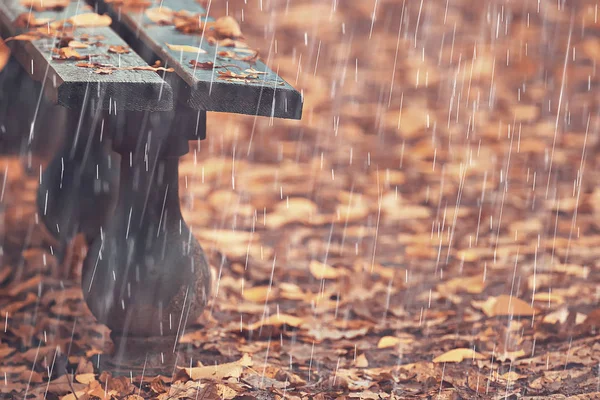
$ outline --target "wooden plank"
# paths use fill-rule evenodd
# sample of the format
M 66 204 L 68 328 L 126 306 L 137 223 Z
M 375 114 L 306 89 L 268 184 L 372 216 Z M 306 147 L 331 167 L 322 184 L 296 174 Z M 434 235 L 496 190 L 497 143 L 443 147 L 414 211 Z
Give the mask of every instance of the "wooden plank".
M 121 7 L 118 3 L 95 0 L 101 12 L 107 11 L 120 26 L 118 30 L 132 46 L 139 42 L 145 47 L 137 50 L 148 61 L 159 57 L 166 65 L 173 68 L 182 81 L 180 93 L 192 108 L 213 111 L 296 119 L 301 119 L 303 100 L 301 94 L 270 69 L 261 61 L 249 62 L 219 57 L 218 53 L 222 50 L 234 50 L 230 48 L 223 48 L 210 44 L 206 37 L 200 34 L 185 34 L 175 29 L 173 25 L 161 25 L 154 23 L 145 13 L 144 9 L 136 9 Z M 261 72 L 258 79 L 239 81 L 219 78 L 218 71 L 224 71 L 219 68 L 205 70 L 193 67 L 189 62 L 193 60 L 200 62 L 213 62 L 215 66 L 227 65 L 232 72 L 241 73 L 251 68 Z M 193 14 L 205 14 L 204 8 L 194 0 L 161 0 L 161 5 L 175 11 L 185 10 Z M 186 52 L 170 49 L 166 43 L 174 45 L 188 45 L 201 48 L 206 53 Z M 211 17 L 202 20 L 213 21 Z
M 105 75 L 96 73 L 94 68 L 85 68 L 75 65 L 82 62 L 96 62 L 121 67 L 147 67 L 147 63 L 133 51 L 127 54 L 119 54 L 108 52 L 110 46 L 126 46 L 127 44 L 109 27 L 82 27 L 75 30 L 73 36 L 75 40 L 79 40 L 85 34 L 92 37 L 101 35 L 100 45 L 76 50 L 80 55 L 94 55 L 87 61 L 55 60 L 53 50 L 57 41 L 52 37 L 29 41 L 15 41 L 9 42 L 13 48 L 13 54 L 33 78 L 42 82 L 46 93 L 52 101 L 68 108 L 79 108 L 86 97 L 104 109 L 143 110 L 170 110 L 173 105 L 173 95 L 170 87 L 155 71 L 117 70 Z M 64 20 L 78 14 L 93 12 L 90 7 L 75 0 L 62 10 L 56 11 L 32 11 L 22 5 L 20 0 L 1 0 L 0 5 L 0 26 L 4 37 L 13 36 L 30 31 L 16 22 L 19 16 L 31 15 L 37 19 L 48 18 L 54 21 Z

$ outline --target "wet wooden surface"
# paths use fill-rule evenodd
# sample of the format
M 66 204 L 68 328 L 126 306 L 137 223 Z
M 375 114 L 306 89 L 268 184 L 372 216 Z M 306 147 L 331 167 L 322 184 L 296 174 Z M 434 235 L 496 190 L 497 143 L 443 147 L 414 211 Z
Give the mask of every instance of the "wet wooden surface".
M 217 383 L 252 398 L 354 398 L 483 398 L 594 399 L 600 391 L 598 378 L 600 306 L 599 226 L 600 206 L 598 87 L 597 61 L 600 57 L 595 2 L 567 2 L 558 9 L 555 1 L 495 2 L 409 2 L 264 2 L 264 9 L 243 0 L 229 2 L 229 12 L 240 19 L 244 9 L 242 29 L 249 42 L 260 43 L 275 34 L 279 50 L 269 65 L 305 93 L 305 109 L 302 122 L 213 114 L 208 115 L 208 138 L 181 161 L 181 197 L 184 216 L 209 255 L 216 283 L 208 312 L 183 337 L 205 366 L 240 361 L 249 353 L 255 365 L 241 368 L 241 378 Z M 0 345 L 8 384 L 0 383 L 0 390 L 20 398 L 26 392 L 45 392 L 49 365 L 64 383 L 64 364 L 77 375 L 92 371 L 88 359 L 104 347 L 107 333 L 83 308 L 78 284 L 52 280 L 53 258 L 33 212 L 38 170 L 25 171 L 26 160 L 5 156 L 0 163 L 3 243 L 0 306 L 7 326 Z M 138 383 L 109 384 L 118 393 L 140 393 L 144 398 L 207 395 L 209 390 L 226 390 L 194 371 L 195 381 L 182 374 L 174 384 Z M 70 391 L 56 383 L 47 390 L 57 397 Z M 75 389 L 83 393 L 93 385 L 75 382 Z M 94 380 L 105 388 L 106 376 Z M 213 3 L 215 14 L 227 12 Z
M 116 70 L 109 74 L 101 74 L 90 68 L 82 68 L 76 64 L 84 62 L 89 63 L 94 62 L 126 68 L 130 67 L 147 66 L 148 64 L 133 51 L 129 51 L 125 54 L 120 54 L 109 51 L 112 46 L 127 46 L 124 40 L 108 27 L 81 27 L 74 30 L 70 39 L 83 42 L 82 37 L 91 37 L 88 48 L 76 48 L 77 53 L 87 59 L 77 60 L 69 60 L 57 59 L 57 54 L 51 51 L 57 47 L 57 37 L 52 35 L 35 40 L 16 40 L 12 42 L 13 52 L 25 69 L 35 80 L 43 82 L 45 92 L 52 101 L 68 108 L 79 108 L 89 96 L 97 97 L 99 106 L 107 109 L 116 107 L 125 110 L 168 110 L 172 108 L 172 90 L 155 71 Z M 78 1 L 72 1 L 65 9 L 35 11 L 15 0 L 8 0 L 0 3 L 0 21 L 5 39 L 36 30 L 34 26 L 22 22 L 21 18 L 25 17 L 40 20 L 48 19 L 48 23 L 68 19 L 76 15 L 90 13 L 92 9 Z
M 133 46 L 143 43 L 140 52 L 145 55 L 149 61 L 157 58 L 163 60 L 166 65 L 174 68 L 181 81 L 181 100 L 193 108 L 200 110 L 295 119 L 299 119 L 302 114 L 302 94 L 265 65 L 261 59 L 249 61 L 241 60 L 252 54 L 252 49 L 220 47 L 218 43 L 209 43 L 209 33 L 199 32 L 195 34 L 183 33 L 169 24 L 164 25 L 157 23 L 148 17 L 146 8 L 123 7 L 120 3 L 99 1 L 99 9 L 108 11 L 115 21 L 122 24 L 122 31 Z M 168 0 L 153 4 L 152 9 L 164 9 L 198 15 L 198 21 L 215 21 L 204 8 L 195 0 Z M 243 74 L 249 70 L 258 71 L 258 79 L 219 79 L 219 69 L 222 65 L 236 74 Z M 202 63 L 213 63 L 216 68 L 206 69 L 195 67 L 193 62 Z M 260 55 L 266 60 L 272 57 L 273 48 L 268 48 Z M 174 46 L 194 46 L 198 51 L 185 51 L 171 47 Z M 222 56 L 223 51 L 237 53 L 240 59 Z M 262 38 L 258 43 L 269 44 Z

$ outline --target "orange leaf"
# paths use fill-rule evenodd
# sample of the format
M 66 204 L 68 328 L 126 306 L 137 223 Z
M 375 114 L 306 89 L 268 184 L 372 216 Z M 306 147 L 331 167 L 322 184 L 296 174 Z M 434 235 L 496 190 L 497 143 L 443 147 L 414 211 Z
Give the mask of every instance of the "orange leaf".
M 36 11 L 56 10 L 60 10 L 66 8 L 69 4 L 71 0 L 21 0 L 20 2 L 23 7 L 30 8 Z
M 239 38 L 243 36 L 241 30 L 240 26 L 234 18 L 230 16 L 226 16 L 218 19 L 213 25 L 217 35 L 223 38 L 229 38 L 234 39 Z
M 0 37 L 0 70 L 1 72 L 8 62 L 10 57 L 10 53 L 11 53 L 10 49 Z
M 68 21 L 73 25 L 79 27 L 107 27 L 111 25 L 112 19 L 107 15 L 101 15 L 94 13 L 84 13 L 86 14 L 81 14 L 71 17 Z
M 476 352 L 472 349 L 468 348 L 458 348 L 449 351 L 433 359 L 433 363 L 459 363 L 466 359 L 484 359 L 488 358 L 484 355 Z

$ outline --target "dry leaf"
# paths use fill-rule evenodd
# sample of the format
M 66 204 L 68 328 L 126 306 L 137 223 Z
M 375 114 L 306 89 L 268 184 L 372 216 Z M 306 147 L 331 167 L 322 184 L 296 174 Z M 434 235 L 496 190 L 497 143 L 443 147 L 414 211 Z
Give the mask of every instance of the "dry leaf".
M 488 317 L 503 316 L 535 316 L 536 310 L 524 301 L 515 297 L 507 295 L 501 295 L 497 297 L 491 297 L 484 302 L 478 302 L 474 301 L 473 305 L 477 308 L 481 309 Z
M 159 7 L 155 8 L 146 9 L 145 16 L 155 23 L 162 25 L 167 25 L 172 23 L 174 13 L 170 8 L 166 7 Z
M 459 277 L 452 279 L 447 282 L 440 283 L 437 287 L 438 292 L 443 295 L 446 294 L 455 294 L 461 292 L 465 292 L 473 294 L 477 294 L 482 293 L 485 288 L 485 283 L 483 279 L 483 275 L 476 275 L 469 277 Z
M 187 52 L 199 54 L 203 54 L 207 52 L 206 51 L 198 47 L 187 45 L 177 45 L 166 43 L 166 44 L 169 48 L 170 49 L 174 51 Z
M 365 354 L 363 353 L 357 357 L 354 363 L 354 366 L 358 368 L 368 368 L 369 364 Z
M 304 321 L 303 319 L 298 317 L 286 314 L 276 314 L 264 319 L 260 320 L 252 324 L 245 326 L 245 329 L 250 330 L 256 330 L 261 328 L 264 326 L 281 326 L 285 325 L 293 327 L 298 327 L 302 325 Z
M 258 287 L 245 288 L 242 294 L 243 298 L 246 300 L 258 303 L 262 303 L 267 300 L 271 291 L 271 286 L 256 286 Z
M 68 21 L 73 25 L 77 27 L 107 27 L 111 25 L 112 19 L 107 15 L 101 15 L 94 13 L 84 13 L 86 14 L 81 14 L 71 17 Z
M 235 362 L 211 366 L 208 366 L 189 368 L 184 369 L 190 379 L 195 381 L 203 379 L 216 380 L 221 380 L 229 378 L 239 378 L 241 375 L 245 367 L 249 367 L 253 365 L 252 359 L 249 354 L 244 354 L 242 358 Z
M 472 349 L 468 348 L 458 348 L 449 351 L 433 359 L 433 363 L 459 363 L 466 359 L 472 359 L 470 360 L 479 359 L 486 359 L 488 358 L 484 355 L 476 352 Z
M 71 40 L 70 42 L 69 40 L 68 47 L 69 47 L 77 49 L 78 48 L 88 48 L 89 46 L 89 45 L 75 40 Z
M 79 54 L 76 50 L 69 47 L 65 47 L 57 50 L 57 52 L 58 56 L 53 56 L 53 59 L 62 60 L 86 60 L 90 58 L 90 56 L 88 55 L 83 55 Z
M 401 344 L 408 344 L 413 342 L 415 338 L 409 337 L 403 338 L 399 337 L 389 336 L 383 336 L 379 341 L 377 345 L 377 348 L 382 349 L 382 348 L 386 348 L 395 347 Z
M 235 39 L 239 38 L 243 36 L 239 25 L 235 19 L 230 16 L 225 16 L 227 17 L 222 17 L 216 20 L 213 26 L 216 33 L 222 38 L 226 38 Z
M 113 45 L 109 47 L 108 52 L 118 54 L 127 54 L 131 52 L 131 51 L 129 48 L 129 47 L 121 45 Z
M 69 4 L 71 0 L 20 0 L 20 2 L 23 7 L 30 8 L 36 11 L 59 10 L 66 8 Z
M 204 62 L 199 62 L 195 60 L 190 60 L 190 65 L 196 69 L 205 70 L 210 70 L 214 69 L 214 63 L 210 61 Z
M 2 71 L 9 61 L 11 52 L 10 49 L 0 37 L 0 71 Z
M 309 269 L 312 275 L 317 279 L 336 279 L 347 275 L 347 270 L 340 268 L 336 268 L 320 262 L 314 260 L 309 263 Z

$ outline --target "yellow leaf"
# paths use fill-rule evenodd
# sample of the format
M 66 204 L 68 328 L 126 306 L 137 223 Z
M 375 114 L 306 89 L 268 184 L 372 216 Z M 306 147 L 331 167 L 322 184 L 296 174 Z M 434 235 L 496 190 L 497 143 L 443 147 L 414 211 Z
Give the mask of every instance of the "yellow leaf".
M 101 15 L 94 13 L 85 13 L 70 17 L 69 22 L 73 25 L 79 27 L 107 27 L 111 25 L 112 19 L 107 15 Z
M 246 326 L 246 330 L 256 330 L 264 326 L 278 326 L 287 325 L 293 327 L 297 327 L 301 326 L 304 321 L 301 318 L 286 314 L 276 314 L 267 318 Z
M 145 11 L 145 15 L 152 21 L 158 24 L 171 24 L 174 12 L 170 8 L 166 7 L 158 7 L 156 8 L 150 8 Z
M 75 376 L 75 380 L 80 383 L 84 384 L 88 384 L 96 380 L 95 375 L 94 373 L 88 373 L 84 374 L 80 374 Z
M 170 49 L 174 51 L 187 52 L 194 53 L 198 54 L 198 53 L 202 54 L 207 52 L 206 51 L 198 47 L 186 45 L 177 45 L 166 43 L 166 44 L 169 48 Z
M 512 296 L 506 295 L 501 295 L 497 297 L 490 297 L 484 302 L 473 301 L 472 305 L 477 308 L 482 310 L 488 317 L 503 316 L 534 316 L 536 312 L 536 309 L 531 307 L 529 304 L 522 300 Z
M 266 301 L 269 295 L 270 290 L 270 286 L 258 286 L 256 287 L 248 288 L 244 288 L 242 295 L 244 299 L 252 302 L 261 303 Z
M 209 379 L 212 380 L 220 380 L 228 378 L 239 378 L 241 375 L 245 367 L 249 367 L 253 365 L 252 360 L 249 354 L 244 354 L 240 360 L 234 362 L 211 366 L 206 366 L 190 368 L 185 368 L 185 371 L 189 377 L 193 380 Z
M 355 367 L 362 368 L 367 368 L 369 365 L 369 363 L 367 359 L 365 354 L 364 353 L 360 355 L 359 355 L 355 361 L 354 364 Z
M 239 25 L 235 19 L 230 16 L 218 18 L 214 25 L 213 25 L 215 30 L 220 37 L 235 39 L 243 36 Z
M 382 349 L 382 348 L 386 348 L 395 347 L 400 344 L 408 344 L 414 341 L 414 339 L 410 337 L 403 338 L 391 336 L 383 336 L 379 341 L 377 345 L 377 348 Z
M 75 40 L 73 40 L 68 43 L 68 47 L 73 48 L 87 48 L 90 46 L 86 44 Z
M 433 363 L 459 363 L 466 359 L 484 359 L 488 358 L 484 355 L 476 352 L 470 348 L 458 348 L 449 351 L 433 359 Z
M 346 270 L 341 268 L 335 268 L 326 264 L 314 260 L 309 263 L 309 269 L 311 273 L 315 278 L 320 279 L 336 279 L 343 276 L 347 274 Z

